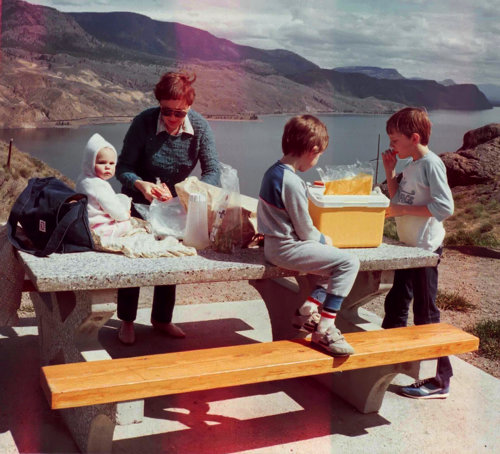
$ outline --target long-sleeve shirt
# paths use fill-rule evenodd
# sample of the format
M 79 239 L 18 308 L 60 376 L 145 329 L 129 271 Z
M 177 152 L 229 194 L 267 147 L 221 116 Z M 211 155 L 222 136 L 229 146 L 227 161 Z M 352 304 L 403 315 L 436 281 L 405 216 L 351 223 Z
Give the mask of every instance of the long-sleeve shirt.
M 453 214 L 454 206 L 452 194 L 447 181 L 446 169 L 441 159 L 434 153 L 430 151 L 421 158 L 408 164 L 403 171 L 403 175 L 396 193 L 391 201 L 396 204 L 418 206 L 427 206 L 433 217 L 413 216 L 402 216 L 396 217 L 397 231 L 400 240 L 408 245 L 420 247 L 424 249 L 434 251 L 441 245 L 445 235 L 445 230 L 442 221 Z
M 202 169 L 201 180 L 210 184 L 219 185 L 220 174 L 218 157 L 216 152 L 214 136 L 208 122 L 198 113 L 190 109 L 186 118 L 192 126 L 192 130 L 182 129 L 178 135 L 170 135 L 167 131 L 158 129 L 160 111 L 159 107 L 145 110 L 134 119 L 124 139 L 123 147 L 117 163 L 116 177 L 122 184 L 122 192 L 132 196 L 135 202 L 147 203 L 140 192 L 134 186 L 135 180 L 140 179 L 156 183 L 157 178 L 167 185 L 175 197 L 175 184 L 180 182 L 187 178 L 199 161 Z
M 294 171 L 291 167 L 278 161 L 266 171 L 262 180 L 257 211 L 258 231 L 270 239 L 303 241 L 312 240 L 325 243 L 325 236 L 314 226 L 308 210 L 307 188 L 305 183 Z

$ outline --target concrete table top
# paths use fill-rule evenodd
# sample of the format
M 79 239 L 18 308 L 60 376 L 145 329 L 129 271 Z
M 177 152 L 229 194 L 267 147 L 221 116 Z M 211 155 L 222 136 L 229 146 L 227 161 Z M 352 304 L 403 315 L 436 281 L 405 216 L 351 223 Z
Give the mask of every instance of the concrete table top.
M 89 252 L 66 254 L 54 254 L 43 258 L 20 252 L 19 255 L 28 277 L 40 292 L 79 290 L 112 289 L 129 287 L 241 280 L 260 279 L 295 276 L 299 273 L 277 267 L 265 261 L 262 249 L 240 249 L 233 254 L 217 253 L 211 250 L 199 251 L 197 256 L 189 256 L 170 258 L 129 258 L 120 254 L 96 252 Z M 361 264 L 360 271 L 390 270 L 437 265 L 438 256 L 422 249 L 395 244 L 382 243 L 378 248 L 344 249 L 359 257 Z

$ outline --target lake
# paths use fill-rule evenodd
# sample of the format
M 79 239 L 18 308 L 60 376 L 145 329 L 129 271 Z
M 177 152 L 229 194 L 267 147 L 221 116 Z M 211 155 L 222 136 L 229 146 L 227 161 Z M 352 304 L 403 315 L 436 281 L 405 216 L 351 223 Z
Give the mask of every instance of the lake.
M 221 161 L 237 169 L 240 180 L 240 189 L 242 193 L 254 197 L 258 195 L 261 178 L 266 169 L 281 157 L 281 137 L 284 125 L 290 116 L 279 115 L 261 116 L 258 121 L 210 121 L 216 140 L 217 149 Z M 0 140 L 9 141 L 12 137 L 16 147 L 47 163 L 75 181 L 79 173 L 82 151 L 89 137 L 97 131 L 120 151 L 124 136 L 129 126 L 129 123 L 85 126 L 78 128 L 16 129 L 0 129 Z M 326 152 L 320 159 L 318 166 L 330 165 L 351 164 L 358 160 L 363 162 L 376 159 L 378 139 L 380 133 L 380 153 L 388 147 L 389 142 L 385 132 L 385 124 L 389 115 L 332 115 L 317 115 L 327 126 L 331 142 Z M 479 111 L 431 111 L 430 117 L 433 124 L 430 147 L 437 154 L 449 151 L 456 151 L 462 144 L 463 135 L 469 130 L 494 122 L 500 122 L 500 106 L 491 110 Z M 319 178 L 317 171 L 313 169 L 301 175 L 308 182 Z M 380 160 L 378 182 L 385 180 L 383 167 Z M 115 189 L 119 189 L 119 184 L 114 178 L 112 182 Z M 199 176 L 199 168 L 194 174 Z

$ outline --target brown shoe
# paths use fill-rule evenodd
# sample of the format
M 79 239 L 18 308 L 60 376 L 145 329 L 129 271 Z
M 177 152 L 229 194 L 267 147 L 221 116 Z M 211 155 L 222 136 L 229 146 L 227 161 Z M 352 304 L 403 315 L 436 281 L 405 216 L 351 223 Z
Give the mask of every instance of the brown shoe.
M 126 345 L 131 345 L 135 343 L 135 335 L 134 322 L 132 322 L 122 321 L 121 325 L 118 332 L 118 337 L 121 342 Z
M 182 329 L 173 323 L 169 322 L 170 323 L 162 322 L 158 322 L 151 318 L 151 323 L 154 329 L 158 330 L 171 337 L 178 338 L 183 338 L 187 336 Z

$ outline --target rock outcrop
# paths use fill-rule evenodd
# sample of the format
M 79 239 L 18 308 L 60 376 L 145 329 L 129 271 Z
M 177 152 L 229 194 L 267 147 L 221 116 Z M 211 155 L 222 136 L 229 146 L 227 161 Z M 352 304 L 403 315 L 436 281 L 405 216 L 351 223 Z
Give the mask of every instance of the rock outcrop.
M 448 180 L 450 187 L 461 186 L 467 186 L 477 184 L 482 184 L 495 181 L 500 181 L 500 123 L 494 123 L 469 131 L 464 136 L 462 147 L 455 152 L 444 153 L 440 155 L 447 169 Z

